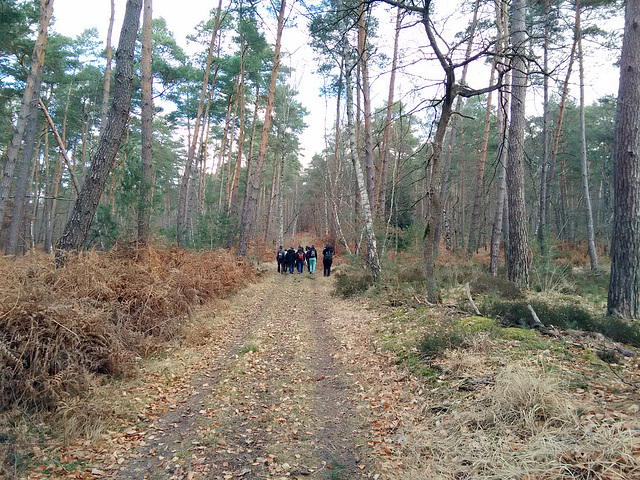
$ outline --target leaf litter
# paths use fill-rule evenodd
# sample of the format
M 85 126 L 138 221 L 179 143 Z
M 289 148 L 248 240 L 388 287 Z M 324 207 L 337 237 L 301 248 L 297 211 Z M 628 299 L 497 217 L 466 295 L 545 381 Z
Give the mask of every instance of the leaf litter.
M 138 418 L 104 435 L 99 442 L 83 441 L 70 445 L 56 459 L 31 472 L 28 478 L 75 478 L 264 479 L 268 478 L 479 479 L 614 479 L 639 478 L 640 450 L 638 414 L 640 374 L 634 358 L 623 359 L 626 384 L 588 356 L 589 346 L 578 339 L 553 339 L 536 354 L 522 356 L 522 341 L 474 336 L 464 353 L 449 351 L 429 364 L 441 373 L 434 378 L 419 378 L 399 366 L 395 352 L 384 348 L 386 328 L 392 323 L 396 338 L 403 336 L 403 328 L 415 335 L 416 324 L 406 319 L 392 321 L 360 299 L 342 300 L 330 295 L 332 281 L 301 275 L 269 275 L 222 305 L 201 307 L 193 314 L 209 322 L 208 329 L 217 333 L 210 341 L 176 352 L 169 361 L 173 369 L 146 370 L 144 380 L 122 394 L 140 406 Z

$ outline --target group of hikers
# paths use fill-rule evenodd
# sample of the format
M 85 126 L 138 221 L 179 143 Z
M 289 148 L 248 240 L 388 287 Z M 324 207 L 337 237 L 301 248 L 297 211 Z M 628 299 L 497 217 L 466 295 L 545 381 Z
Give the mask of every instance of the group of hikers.
M 297 250 L 292 247 L 285 251 L 281 245 L 276 254 L 276 258 L 278 266 L 278 272 L 283 274 L 288 273 L 293 274 L 296 269 L 298 274 L 303 273 L 305 264 L 310 274 L 315 274 L 318 253 L 314 245 L 310 247 L 308 246 L 304 249 L 300 245 Z M 324 277 L 330 276 L 334 250 L 332 246 L 326 245 L 322 252 L 322 258 L 324 270 Z

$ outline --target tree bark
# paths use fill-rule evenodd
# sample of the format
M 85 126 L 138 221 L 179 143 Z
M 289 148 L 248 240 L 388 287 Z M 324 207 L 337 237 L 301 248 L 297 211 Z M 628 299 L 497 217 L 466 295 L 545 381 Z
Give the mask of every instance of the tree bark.
M 549 0 L 545 0 L 545 11 L 544 15 L 545 19 L 544 30 L 543 57 L 543 109 L 542 154 L 542 163 L 540 183 L 540 190 L 539 211 L 537 231 L 538 240 L 542 256 L 546 256 L 547 251 L 546 240 L 546 223 L 545 194 L 546 180 L 549 161 L 548 148 L 548 120 L 549 114 L 548 110 L 549 98 L 549 80 L 548 69 L 550 18 L 549 5 Z
M 216 38 L 218 33 L 221 10 L 222 0 L 219 0 L 214 26 L 208 52 L 203 81 L 191 144 L 189 146 L 187 162 L 181 184 L 177 216 L 177 242 L 179 248 L 186 248 L 185 230 L 185 226 L 189 182 L 190 182 L 192 166 L 197 144 L 199 130 L 201 122 L 209 84 L 209 78 Z
M 359 63 L 362 74 L 362 87 L 364 114 L 364 149 L 366 180 L 366 186 L 370 207 L 374 209 L 375 203 L 375 171 L 373 161 L 372 136 L 371 115 L 371 98 L 368 65 L 367 35 L 368 31 L 367 13 L 364 0 L 359 0 L 359 16 L 358 45 Z
M 509 96 L 503 87 L 498 90 L 497 127 L 498 142 L 497 155 L 498 179 L 496 207 L 490 243 L 490 272 L 493 276 L 497 276 L 501 241 L 504 237 L 505 258 L 507 257 L 508 229 L 502 227 L 508 221 L 504 214 L 508 207 L 506 199 L 506 165 L 508 146 L 508 128 Z M 505 2 L 495 2 L 496 18 L 498 40 L 497 45 L 499 50 L 498 55 L 500 69 L 502 64 L 506 62 L 505 54 L 507 49 L 507 41 L 509 37 L 508 16 Z M 505 85 L 510 84 L 510 72 L 505 73 Z
M 347 129 L 350 147 L 350 154 L 355 173 L 357 186 L 364 218 L 367 238 L 367 243 L 368 263 L 372 273 L 373 281 L 376 282 L 380 279 L 381 269 L 377 249 L 373 218 L 368 192 L 366 187 L 367 185 L 358 160 L 358 153 L 355 136 L 353 104 L 353 90 L 351 77 L 352 71 L 347 64 L 347 68 L 345 68 L 345 82 L 347 109 Z M 345 42 L 345 50 L 348 49 Z
M 470 224 L 469 237 L 467 247 L 467 258 L 471 259 L 477 247 L 479 217 L 481 213 L 481 205 L 483 194 L 483 182 L 491 123 L 492 108 L 492 91 L 487 96 L 487 103 L 484 129 L 479 161 L 476 173 L 474 199 Z M 496 70 L 495 59 L 492 64 L 490 84 L 493 84 Z
M 140 195 L 138 205 L 138 240 L 141 245 L 146 245 L 149 239 L 152 204 L 153 158 L 153 151 L 152 124 L 153 120 L 152 75 L 152 0 L 144 0 L 143 15 L 141 69 L 142 102 L 141 113 L 141 155 L 142 171 L 140 187 Z
M 105 129 L 103 134 L 99 141 L 98 146 L 80 194 L 74 205 L 71 216 L 57 245 L 56 258 L 58 266 L 64 265 L 65 259 L 65 252 L 81 249 L 85 241 L 92 220 L 95 214 L 101 196 L 104 190 L 126 127 L 130 109 L 133 78 L 133 56 L 136 37 L 139 25 L 142 0 L 128 0 L 120 36 L 119 44 L 116 54 L 115 82 L 113 103 L 110 108 Z
M 38 112 L 36 108 L 29 117 L 25 131 L 20 166 L 16 183 L 14 196 L 14 200 L 11 211 L 11 218 L 8 231 L 5 253 L 7 255 L 16 255 L 19 253 L 20 241 L 24 227 L 25 214 L 30 196 L 29 192 L 31 172 L 35 161 L 34 154 L 36 139 L 36 135 L 38 128 Z
M 598 258 L 596 249 L 592 209 L 589 186 L 586 135 L 585 115 L 584 80 L 584 61 L 582 47 L 582 33 L 580 20 L 581 14 L 581 5 L 580 0 L 576 0 L 576 25 L 578 40 L 578 49 L 580 76 L 580 105 L 579 109 L 580 123 L 581 165 L 581 172 L 583 199 L 586 219 L 588 250 L 591 268 L 594 271 L 598 269 Z
M 111 10 L 106 42 L 106 57 L 105 76 L 103 88 L 102 110 L 101 113 L 100 134 L 101 136 L 106 125 L 109 103 L 109 99 L 111 84 L 111 68 L 113 51 L 112 46 L 112 35 L 115 16 L 115 0 L 110 0 Z
M 247 162 L 245 178 L 245 189 L 241 217 L 243 220 L 247 213 L 246 212 L 252 175 L 251 174 L 253 157 L 255 136 L 257 127 L 257 117 L 259 106 L 259 84 L 256 84 L 256 96 L 253 115 L 251 133 L 249 144 L 249 152 L 247 156 Z M 267 234 L 265 232 L 265 243 Z M 274 168 L 275 166 L 275 156 L 274 158 Z M 271 202 L 270 201 L 269 210 L 270 211 Z M 269 224 L 269 219 L 267 219 L 267 224 Z
M 507 235 L 509 230 L 503 229 L 503 216 L 505 211 L 506 199 L 506 165 L 508 145 L 508 132 L 506 128 L 508 118 L 507 114 L 508 110 L 508 97 L 502 88 L 499 92 L 498 108 L 497 117 L 498 144 L 497 165 L 498 170 L 497 191 L 497 198 L 491 237 L 490 258 L 490 271 L 491 275 L 496 276 L 498 272 L 500 246 L 503 235 L 503 231 Z M 506 241 L 504 247 L 507 248 Z
M 527 83 L 527 66 L 525 60 L 526 26 L 525 22 L 526 14 L 526 0 L 514 0 L 512 4 L 512 46 L 514 54 L 512 65 L 511 112 L 509 132 L 508 158 L 506 175 L 509 206 L 509 252 L 508 279 L 521 286 L 528 287 L 529 283 L 529 257 L 527 235 L 526 209 L 524 191 L 524 141 L 525 119 L 525 106 Z
M 286 0 L 281 0 L 280 8 L 278 16 L 278 22 L 272 72 L 270 82 L 264 121 L 256 165 L 256 170 L 252 180 L 251 191 L 247 206 L 247 214 L 241 226 L 238 251 L 237 256 L 244 256 L 247 250 L 249 238 L 254 226 L 256 214 L 261 175 L 266 155 L 266 150 L 271 122 L 271 116 L 273 108 L 277 78 L 280 65 L 280 57 L 281 43 L 285 20 L 285 8 Z
M 0 225 L 4 219 L 8 200 L 20 151 L 23 144 L 27 122 L 30 116 L 37 114 L 37 106 L 43 73 L 48 29 L 51 18 L 53 6 L 53 0 L 40 0 L 40 16 L 38 34 L 33 50 L 30 69 L 27 79 L 21 107 L 8 151 L 0 184 Z
M 399 38 L 402 21 L 401 9 L 398 6 L 396 21 L 393 58 L 387 103 L 385 124 L 383 136 L 382 157 L 380 178 L 378 185 L 379 196 L 376 200 L 376 209 L 380 214 L 384 218 L 386 206 L 386 188 L 388 164 L 390 151 L 390 135 L 391 131 L 395 84 L 397 65 L 398 60 Z
M 616 116 L 614 156 L 614 220 L 611 250 L 611 271 L 606 314 L 631 319 L 640 319 L 640 118 L 640 2 L 633 0 L 626 3 L 624 35 L 620 66 L 620 75 Z

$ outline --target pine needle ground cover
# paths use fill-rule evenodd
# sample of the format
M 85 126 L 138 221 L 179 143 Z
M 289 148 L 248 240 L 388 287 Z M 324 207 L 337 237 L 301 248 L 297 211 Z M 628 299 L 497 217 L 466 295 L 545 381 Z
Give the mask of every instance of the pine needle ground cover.
M 398 275 L 388 277 L 385 284 L 367 294 L 379 305 L 388 309 L 388 314 L 370 323 L 379 348 L 393 355 L 397 363 L 418 381 L 419 414 L 407 411 L 392 437 L 408 451 L 404 469 L 396 478 L 409 479 L 444 479 L 463 478 L 486 479 L 621 479 L 640 478 L 640 373 L 635 342 L 618 343 L 622 339 L 603 330 L 584 331 L 568 315 L 564 328 L 552 326 L 543 333 L 530 328 L 526 323 L 511 327 L 487 308 L 485 317 L 473 316 L 463 285 L 470 280 L 475 301 L 482 306 L 501 298 L 538 305 L 541 321 L 555 324 L 547 313 L 564 311 L 561 305 L 579 305 L 591 313 L 600 311 L 598 304 L 566 291 L 516 292 L 506 291 L 503 298 L 500 282 L 486 283 L 480 268 L 471 262 L 441 266 L 440 277 L 443 287 L 443 305 L 426 305 L 422 295 L 420 281 L 403 282 L 401 265 Z M 474 281 L 491 288 L 473 289 Z M 543 301 L 553 306 L 544 310 Z M 585 274 L 581 281 L 590 281 Z M 592 282 L 602 283 L 601 277 Z
M 228 252 L 194 252 L 149 248 L 142 250 L 121 246 L 110 252 L 87 252 L 68 262 L 65 268 L 55 269 L 52 256 L 36 255 L 16 260 L 0 258 L 0 431 L 0 452 L 14 469 L 30 455 L 27 444 L 57 442 L 80 433 L 87 434 L 118 414 L 105 396 L 94 395 L 97 387 L 135 376 L 142 360 L 184 340 L 207 341 L 207 331 L 199 329 L 190 313 L 194 307 L 214 299 L 227 297 L 252 280 L 255 271 Z

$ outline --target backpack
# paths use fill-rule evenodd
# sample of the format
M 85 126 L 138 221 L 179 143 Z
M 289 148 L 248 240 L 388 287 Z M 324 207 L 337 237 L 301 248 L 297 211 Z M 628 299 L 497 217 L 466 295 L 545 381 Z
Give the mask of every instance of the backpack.
M 331 250 L 327 249 L 324 253 L 324 260 L 332 260 L 332 255 Z
M 298 254 L 298 260 L 300 261 L 304 261 L 304 253 L 301 251 L 299 251 Z
M 278 260 L 282 260 L 283 259 L 285 255 L 284 256 L 284 251 L 282 250 L 278 250 L 277 254 L 277 258 Z

